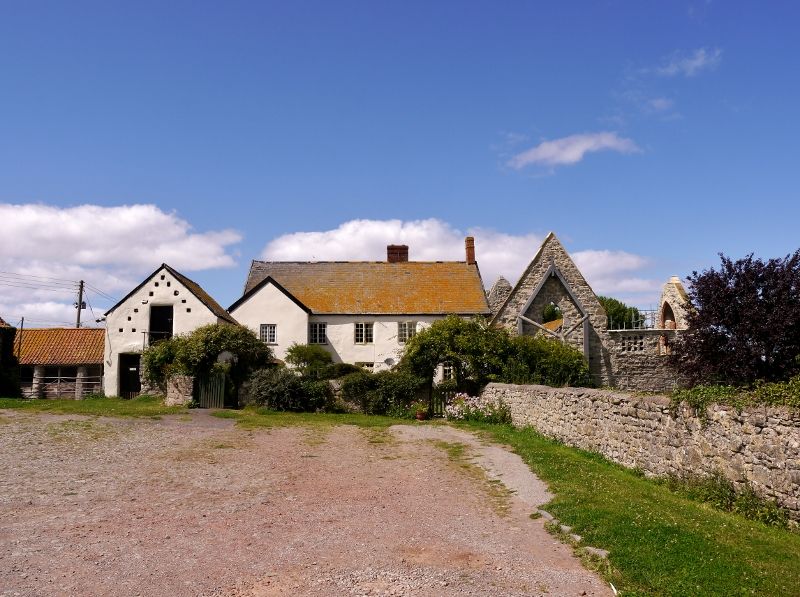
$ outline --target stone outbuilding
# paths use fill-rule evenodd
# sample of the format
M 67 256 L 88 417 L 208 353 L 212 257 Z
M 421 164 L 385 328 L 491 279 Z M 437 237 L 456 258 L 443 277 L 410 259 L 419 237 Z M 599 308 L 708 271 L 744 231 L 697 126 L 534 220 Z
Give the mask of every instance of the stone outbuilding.
M 31 328 L 18 331 L 17 345 L 20 370 L 20 383 L 23 396 L 34 398 L 81 398 L 89 394 L 102 392 L 104 330 L 99 328 Z
M 689 299 L 679 279 L 674 277 L 664 286 L 658 316 L 632 329 L 609 330 L 607 315 L 596 295 L 556 236 L 550 232 L 515 286 L 508 292 L 500 279 L 489 293 L 493 313 L 491 324 L 519 335 L 543 334 L 575 347 L 586 357 L 594 384 L 631 390 L 668 391 L 677 386 L 678 378 L 668 366 L 666 356 L 676 334 L 686 327 Z M 557 326 L 545 323 L 545 310 L 558 309 L 562 317 Z M 505 294 L 501 303 L 498 298 Z

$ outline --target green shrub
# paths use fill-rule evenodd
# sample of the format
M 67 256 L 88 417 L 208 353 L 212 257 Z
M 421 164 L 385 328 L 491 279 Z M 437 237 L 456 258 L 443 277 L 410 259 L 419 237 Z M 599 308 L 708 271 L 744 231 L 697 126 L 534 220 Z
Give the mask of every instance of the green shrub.
M 329 381 L 324 380 L 301 378 L 301 390 L 303 397 L 303 405 L 305 411 L 314 412 L 320 411 L 325 412 L 330 412 L 334 410 L 335 398 L 334 393 Z
M 254 403 L 272 410 L 302 412 L 308 410 L 309 404 L 305 397 L 303 384 L 301 378 L 289 369 L 282 368 L 264 369 L 255 372 L 250 379 L 250 394 Z
M 422 383 L 418 377 L 406 371 L 383 371 L 373 374 L 362 370 L 342 377 L 341 393 L 342 399 L 348 402 L 358 404 L 364 414 L 389 414 L 395 416 L 405 416 L 408 412 L 408 406 L 414 399 Z
M 371 403 L 376 385 L 374 375 L 362 370 L 344 376 L 341 380 L 341 396 L 344 401 L 356 404 L 358 404 L 363 412 L 367 413 L 371 411 Z
M 410 403 L 416 398 L 417 392 L 422 384 L 422 380 L 410 373 L 401 371 L 381 371 L 374 375 L 375 386 L 373 399 L 370 404 L 370 414 L 387 414 L 393 416 L 407 416 Z
M 674 413 L 681 402 L 685 402 L 696 410 L 699 416 L 704 419 L 707 415 L 706 409 L 713 404 L 724 404 L 741 409 L 747 406 L 761 405 L 776 406 L 787 406 L 793 408 L 800 408 L 800 374 L 784 382 L 757 382 L 753 387 L 738 387 L 726 385 L 700 385 L 687 389 L 675 390 L 672 395 L 671 406 Z
M 518 336 L 510 339 L 510 348 L 511 356 L 507 360 L 499 380 L 508 383 L 529 384 L 529 383 L 553 386 L 574 386 L 585 387 L 591 385 L 588 365 L 582 353 L 576 349 L 559 341 L 546 338 L 542 336 Z
M 321 346 L 313 344 L 301 344 L 293 343 L 287 350 L 285 361 L 290 365 L 300 372 L 303 376 L 315 378 L 321 378 L 332 361 L 332 357 L 330 353 Z
M 210 324 L 196 329 L 189 334 L 155 342 L 142 353 L 142 361 L 145 379 L 153 385 L 163 389 L 168 376 L 175 374 L 183 374 L 197 377 L 212 372 L 225 372 L 237 386 L 246 379 L 255 368 L 267 366 L 272 358 L 271 350 L 250 330 L 240 325 Z M 222 352 L 231 352 L 236 358 L 229 364 L 219 363 L 217 359 Z
M 326 367 L 322 377 L 329 379 L 339 379 L 352 373 L 363 372 L 364 370 L 362 367 L 348 363 L 332 363 Z

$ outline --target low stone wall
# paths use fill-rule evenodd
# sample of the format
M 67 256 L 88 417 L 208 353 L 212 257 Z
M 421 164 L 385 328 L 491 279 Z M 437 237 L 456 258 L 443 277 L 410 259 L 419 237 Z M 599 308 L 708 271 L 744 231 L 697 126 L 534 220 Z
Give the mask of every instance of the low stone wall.
M 800 411 L 782 407 L 749 407 L 740 413 L 733 407 L 716 405 L 709 407 L 707 423 L 702 424 L 692 408 L 683 403 L 674 417 L 670 413 L 670 400 L 665 396 L 637 396 L 614 391 L 529 385 L 489 384 L 482 396 L 502 399 L 510 408 L 514 426 L 531 426 L 544 435 L 560 440 L 569 445 L 596 452 L 624 466 L 639 468 L 649 475 L 686 474 L 706 475 L 718 470 L 739 486 L 748 481 L 759 495 L 773 499 L 789 511 L 794 519 L 800 519 Z
M 170 377 L 166 384 L 166 390 L 165 405 L 169 406 L 188 405 L 192 400 L 193 396 L 194 378 L 190 376 L 179 375 Z

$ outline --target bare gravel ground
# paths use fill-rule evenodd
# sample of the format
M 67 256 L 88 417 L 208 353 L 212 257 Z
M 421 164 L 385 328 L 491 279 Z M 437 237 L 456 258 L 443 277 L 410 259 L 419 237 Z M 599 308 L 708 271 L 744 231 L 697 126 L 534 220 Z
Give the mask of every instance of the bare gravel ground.
M 549 499 L 546 490 L 517 457 L 497 447 L 485 446 L 466 433 L 446 427 L 410 426 L 379 430 L 352 427 L 243 430 L 201 411 L 157 420 L 94 418 L 0 411 L 0 595 L 234 595 L 610 595 L 607 584 L 581 566 L 569 549 L 545 532 L 542 521 L 528 518 L 535 506 Z

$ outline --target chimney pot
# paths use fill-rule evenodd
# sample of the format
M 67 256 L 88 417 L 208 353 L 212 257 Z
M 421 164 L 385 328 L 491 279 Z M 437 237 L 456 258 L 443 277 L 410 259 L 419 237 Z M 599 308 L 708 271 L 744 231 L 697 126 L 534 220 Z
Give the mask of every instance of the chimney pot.
M 467 264 L 471 265 L 476 263 L 475 252 L 475 248 L 474 237 L 470 236 L 465 238 L 466 260 Z
M 409 249 L 408 245 L 387 245 L 387 261 L 390 263 L 394 263 L 407 262 L 408 260 Z

